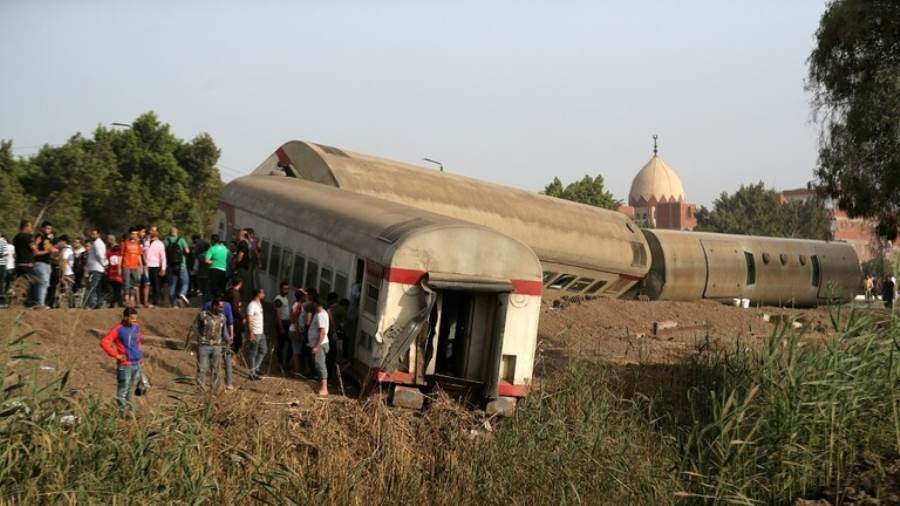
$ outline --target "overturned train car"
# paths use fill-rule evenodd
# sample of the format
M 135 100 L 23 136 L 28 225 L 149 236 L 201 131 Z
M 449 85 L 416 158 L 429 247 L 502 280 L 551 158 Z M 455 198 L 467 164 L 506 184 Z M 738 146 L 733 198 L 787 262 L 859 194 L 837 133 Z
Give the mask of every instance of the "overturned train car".
M 685 301 L 704 299 L 726 300 L 736 298 L 750 299 L 754 304 L 806 307 L 833 301 L 846 301 L 853 297 L 858 290 L 861 278 L 860 266 L 854 249 L 847 243 L 653 229 L 643 231 L 648 241 L 652 258 L 650 271 L 643 284 L 643 292 L 652 299 Z
M 810 306 L 826 301 L 846 301 L 858 292 L 861 278 L 857 255 L 846 243 L 641 229 L 623 214 L 447 173 L 313 143 L 290 141 L 280 147 L 254 171 L 254 175 L 283 174 L 377 197 L 486 226 L 524 242 L 539 256 L 543 267 L 543 293 L 546 300 L 579 295 L 632 298 L 643 294 L 654 300 L 681 300 L 748 298 L 755 304 Z
M 405 400 L 422 399 L 420 390 L 439 384 L 446 390 L 462 390 L 475 400 L 483 400 L 489 409 L 506 410 L 529 391 L 536 346 L 541 294 L 541 266 L 535 254 L 524 244 L 488 228 L 392 202 L 296 179 L 248 176 L 232 181 L 224 188 L 217 215 L 219 233 L 223 237 L 233 236 L 239 228 L 253 227 L 262 244 L 261 286 L 273 291 L 283 279 L 297 286 L 316 286 L 323 294 L 332 291 L 351 300 L 350 314 L 357 315 L 348 336 L 355 372 L 363 384 L 381 383 L 401 390 Z
M 273 172 L 338 187 L 481 225 L 500 232 L 524 243 L 536 253 L 543 265 L 545 297 L 552 299 L 576 293 L 620 298 L 634 290 L 650 269 L 646 240 L 638 227 L 623 214 L 461 176 L 311 143 L 292 141 L 283 145 L 254 171 L 254 175 L 267 175 Z

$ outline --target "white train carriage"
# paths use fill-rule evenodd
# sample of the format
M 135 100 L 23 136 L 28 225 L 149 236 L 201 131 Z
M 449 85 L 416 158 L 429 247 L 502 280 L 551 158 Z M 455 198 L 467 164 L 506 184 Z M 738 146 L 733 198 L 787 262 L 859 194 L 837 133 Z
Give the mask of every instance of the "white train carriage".
M 262 242 L 265 259 L 261 284 L 272 291 L 282 279 L 295 286 L 317 286 L 321 292 L 335 291 L 352 301 L 351 312 L 358 315 L 356 331 L 350 337 L 355 371 L 364 383 L 377 382 L 417 387 L 439 384 L 448 389 L 463 389 L 495 407 L 508 407 L 529 390 L 535 353 L 542 286 L 540 261 L 526 245 L 487 228 L 385 200 L 293 178 L 249 176 L 232 181 L 224 188 L 217 217 L 220 234 L 228 235 L 241 228 L 252 227 Z M 404 396 L 417 395 L 402 388 Z

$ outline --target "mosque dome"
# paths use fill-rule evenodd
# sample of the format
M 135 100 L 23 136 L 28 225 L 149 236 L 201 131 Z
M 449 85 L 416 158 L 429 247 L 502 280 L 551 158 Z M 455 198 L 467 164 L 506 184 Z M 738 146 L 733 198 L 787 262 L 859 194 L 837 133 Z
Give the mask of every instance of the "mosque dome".
M 629 206 L 640 207 L 665 202 L 682 202 L 686 200 L 682 183 L 679 177 L 675 172 L 657 153 L 656 140 L 654 135 L 654 155 L 643 167 L 633 180 L 628 197 Z

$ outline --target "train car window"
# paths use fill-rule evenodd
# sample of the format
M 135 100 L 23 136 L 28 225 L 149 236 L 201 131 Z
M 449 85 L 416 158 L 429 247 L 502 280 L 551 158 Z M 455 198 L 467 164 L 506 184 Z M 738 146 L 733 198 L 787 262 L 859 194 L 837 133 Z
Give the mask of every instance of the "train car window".
M 267 270 L 268 262 L 268 258 L 270 249 L 270 245 L 268 241 L 262 240 L 260 242 L 260 259 L 259 257 L 260 265 L 260 269 L 265 272 Z
M 543 284 L 547 285 L 546 284 L 553 279 L 559 274 L 555 272 L 549 272 L 545 271 L 543 274 Z
M 348 283 L 349 278 L 345 273 L 337 272 L 335 276 L 334 291 L 342 298 L 347 297 Z
M 788 260 L 788 256 L 785 254 L 783 253 L 779 255 L 779 258 L 782 265 L 786 265 Z
M 364 312 L 374 317 L 377 311 L 378 302 L 380 295 L 380 290 L 381 278 L 370 275 L 366 281 L 365 294 L 363 308 Z
M 799 263 L 803 266 L 805 266 L 807 263 L 807 257 L 804 255 L 799 255 Z
M 329 268 L 322 266 L 319 287 L 319 292 L 321 296 L 326 296 L 331 292 L 332 288 L 333 270 Z
M 591 295 L 596 293 L 601 289 L 607 284 L 607 281 L 603 280 L 601 280 L 596 282 L 588 288 L 585 292 L 585 294 Z
M 289 283 L 291 278 L 291 270 L 293 266 L 293 253 L 288 249 L 283 250 L 281 267 L 280 274 L 278 280 L 279 284 L 282 281 Z
M 767 265 L 770 263 L 771 258 L 769 254 L 767 253 L 763 253 L 762 255 L 763 263 Z
M 567 285 L 576 279 L 576 276 L 568 274 L 561 274 L 550 284 L 548 288 L 558 290 L 563 289 Z
M 269 274 L 274 278 L 278 278 L 281 256 L 281 250 L 280 246 L 272 244 L 271 248 L 271 252 L 269 261 L 268 270 Z
M 292 286 L 297 287 L 301 287 L 305 285 L 303 285 L 305 270 L 305 265 L 306 259 L 301 254 L 297 254 L 294 259 L 293 275 L 291 279 Z
M 310 288 L 315 288 L 318 283 L 318 276 L 319 266 L 317 262 L 312 259 L 310 259 L 307 266 L 306 278 L 305 287 Z
M 594 282 L 594 279 L 588 278 L 579 278 L 576 282 L 572 283 L 567 289 L 569 291 L 576 292 L 580 292 L 586 288 L 592 283 Z
M 752 253 L 744 251 L 746 266 L 746 285 L 751 285 L 755 284 L 756 280 L 756 272 L 755 259 Z
M 811 255 L 812 267 L 812 286 L 819 287 L 821 279 L 820 278 L 821 275 L 820 270 L 819 260 L 817 255 Z

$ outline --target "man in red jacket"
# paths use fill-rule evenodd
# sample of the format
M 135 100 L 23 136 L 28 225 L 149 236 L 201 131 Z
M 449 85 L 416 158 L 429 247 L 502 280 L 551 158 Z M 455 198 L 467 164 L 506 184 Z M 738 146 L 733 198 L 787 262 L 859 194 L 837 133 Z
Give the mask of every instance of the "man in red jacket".
M 123 319 L 121 323 L 113 327 L 101 341 L 100 345 L 106 353 L 117 361 L 117 401 L 120 407 L 129 411 L 133 409 L 132 396 L 135 389 L 141 381 L 142 347 L 142 333 L 140 328 L 137 324 L 137 310 L 132 307 L 126 307 L 123 312 Z

